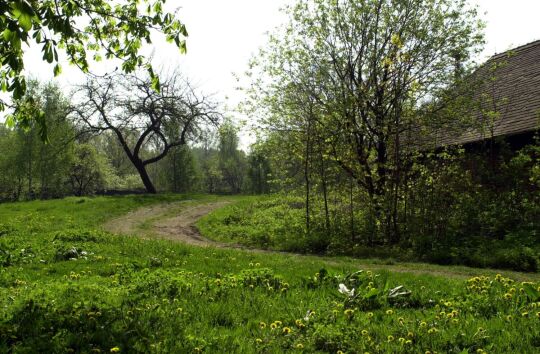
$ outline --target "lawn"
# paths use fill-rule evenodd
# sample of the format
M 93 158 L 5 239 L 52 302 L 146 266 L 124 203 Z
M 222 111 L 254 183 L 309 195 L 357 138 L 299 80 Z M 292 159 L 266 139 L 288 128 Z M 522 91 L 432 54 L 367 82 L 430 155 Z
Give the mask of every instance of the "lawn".
M 540 351 L 540 292 L 537 274 L 501 272 L 460 267 L 446 267 L 421 264 L 383 264 L 392 262 L 309 256 L 215 248 L 198 248 L 168 241 L 111 235 L 99 229 L 105 221 L 143 205 L 190 200 L 205 200 L 205 196 L 165 195 L 85 198 L 0 204 L 0 352 L 26 353 L 45 352 L 65 353 L 69 352 L 184 353 L 198 352 L 231 353 L 327 352 L 332 353 L 436 353 L 536 353 Z

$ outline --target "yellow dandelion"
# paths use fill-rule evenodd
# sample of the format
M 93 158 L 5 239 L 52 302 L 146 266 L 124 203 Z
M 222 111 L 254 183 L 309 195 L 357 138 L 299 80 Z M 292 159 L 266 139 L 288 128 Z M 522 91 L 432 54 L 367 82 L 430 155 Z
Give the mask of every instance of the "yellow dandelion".
M 530 314 L 528 312 L 525 312 L 521 313 L 522 317 L 526 317 Z
M 388 342 L 392 342 L 394 339 L 395 338 L 391 335 L 390 334 L 387 338 Z
M 297 350 L 298 349 L 303 349 L 304 348 L 303 344 L 299 343 L 296 345 Z
M 292 332 L 291 328 L 287 327 L 284 327 L 282 331 L 283 334 L 287 335 L 291 333 Z
M 414 333 L 412 332 L 408 332 L 407 336 L 411 338 L 415 337 L 414 336 Z
M 260 328 L 262 329 L 266 328 L 266 323 L 264 322 L 260 322 L 259 325 Z
M 261 344 L 263 342 L 262 339 L 258 338 L 257 337 L 256 342 L 257 344 Z
M 429 334 L 433 334 L 439 331 L 435 328 L 430 328 L 428 331 Z
M 344 314 L 349 317 L 353 315 L 354 311 L 355 310 L 349 309 L 348 309 L 344 311 Z
M 270 327 L 272 330 L 277 328 L 277 325 L 274 323 L 272 323 L 271 322 Z
M 412 344 L 412 340 L 406 340 L 405 344 L 407 345 L 411 345 Z
M 423 320 L 420 324 L 420 327 L 426 327 L 427 325 L 428 324 L 424 321 Z
M 394 311 L 390 309 L 386 311 L 387 316 L 388 315 L 392 315 L 394 312 Z
M 374 314 L 372 312 L 368 312 L 367 315 L 367 317 L 371 319 L 372 317 L 373 319 Z
M 401 337 L 397 340 L 402 344 L 406 341 L 405 338 Z
M 508 300 L 512 299 L 512 294 L 510 293 L 506 293 L 505 295 L 504 293 L 504 297 L 507 301 Z
M 362 336 L 367 336 L 368 335 L 368 331 L 366 330 L 362 330 L 361 332 Z
M 111 354 L 112 353 L 119 353 L 121 351 L 119 347 L 116 346 L 110 349 Z

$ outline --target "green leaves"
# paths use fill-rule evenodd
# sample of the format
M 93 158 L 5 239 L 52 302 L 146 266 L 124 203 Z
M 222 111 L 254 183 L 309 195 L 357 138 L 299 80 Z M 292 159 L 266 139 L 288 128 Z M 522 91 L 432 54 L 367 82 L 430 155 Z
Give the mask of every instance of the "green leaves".
M 24 95 L 26 90 L 23 73 L 24 68 L 22 42 L 32 44 L 29 39 L 42 46 L 42 60 L 54 65 L 53 72 L 55 76 L 62 73 L 61 67 L 58 63 L 59 57 L 58 48 L 64 50 L 70 63 L 78 66 L 84 72 L 90 71 L 87 56 L 88 52 L 98 62 L 103 56 L 109 59 L 119 59 L 122 63 L 122 70 L 127 73 L 132 72 L 138 68 L 152 65 L 140 53 L 143 43 L 151 44 L 150 31 L 160 32 L 179 48 L 181 54 L 186 52 L 185 38 L 188 34 L 185 26 L 171 13 L 164 12 L 163 7 L 164 1 L 136 0 L 120 0 L 113 7 L 106 0 L 60 0 L 54 1 L 0 0 L 0 9 L 2 13 L 0 20 L 0 50 L 2 81 L 2 89 L 12 93 L 13 99 L 20 100 Z M 158 76 L 152 75 L 152 89 L 159 91 L 160 85 Z M 14 115 L 13 122 L 20 120 L 19 115 Z
M 17 19 L 20 26 L 26 32 L 30 31 L 32 27 L 33 21 L 39 22 L 39 19 L 30 5 L 25 1 L 15 1 L 11 5 L 10 4 L 13 16 Z

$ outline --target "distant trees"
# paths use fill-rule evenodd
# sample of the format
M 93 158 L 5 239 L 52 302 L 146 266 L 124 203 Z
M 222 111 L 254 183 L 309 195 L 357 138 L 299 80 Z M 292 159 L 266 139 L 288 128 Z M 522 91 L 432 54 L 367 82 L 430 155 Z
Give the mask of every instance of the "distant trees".
M 245 155 L 238 147 L 239 140 L 236 129 L 229 121 L 220 127 L 219 134 L 219 167 L 223 180 L 231 194 L 237 194 L 241 192 L 245 182 L 244 178 L 246 174 L 246 160 Z
M 106 159 L 103 156 L 99 155 L 95 148 L 89 144 L 77 144 L 74 148 L 74 157 L 69 169 L 69 181 L 71 185 L 73 194 L 77 196 L 81 196 L 95 193 L 96 191 L 104 189 L 106 181 L 106 172 L 108 168 Z
M 0 199 L 37 198 L 35 197 L 48 198 L 62 196 L 67 192 L 66 176 L 73 157 L 72 143 L 76 136 L 75 126 L 68 120 L 69 103 L 58 87 L 52 84 L 42 84 L 32 80 L 28 85 L 27 95 L 31 97 L 35 109 L 29 112 L 36 114 L 43 112 L 48 128 L 49 143 L 45 144 L 40 137 L 40 128 L 35 122 L 28 126 L 16 125 L 13 130 L 4 126 L 0 126 L 0 177 Z
M 111 132 L 115 135 L 124 152 L 139 174 L 142 182 L 149 193 L 157 193 L 156 188 L 150 178 L 146 167 L 161 160 L 174 148 L 187 145 L 188 142 L 197 140 L 203 130 L 209 126 L 217 124 L 221 116 L 217 109 L 217 105 L 207 97 L 197 94 L 187 81 L 176 74 L 171 75 L 162 82 L 160 92 L 155 91 L 152 87 L 152 79 L 123 74 L 116 74 L 101 78 L 91 79 L 78 91 L 78 99 L 79 103 L 74 111 L 77 119 L 94 133 Z M 145 150 L 151 155 L 143 156 Z M 135 136 L 132 142 L 128 138 Z

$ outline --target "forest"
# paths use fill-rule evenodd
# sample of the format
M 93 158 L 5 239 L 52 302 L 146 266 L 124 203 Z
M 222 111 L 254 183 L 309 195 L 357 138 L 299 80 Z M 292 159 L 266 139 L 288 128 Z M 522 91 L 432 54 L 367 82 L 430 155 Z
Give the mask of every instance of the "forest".
M 187 72 L 156 68 L 141 49 L 157 33 L 186 56 L 187 28 L 175 15 L 164 10 L 166 0 L 148 1 L 125 0 L 115 7 L 102 0 L 54 1 L 0 1 L 1 63 L 0 173 L 0 352 L 148 352 L 165 353 L 218 352 L 438 353 L 536 352 L 540 347 L 540 137 L 534 94 L 526 96 L 527 128 L 511 134 L 503 131 L 517 95 L 508 80 L 527 46 L 478 62 L 485 44 L 484 25 L 475 7 L 465 0 L 325 0 L 293 1 L 282 10 L 289 20 L 268 34 L 266 44 L 255 54 L 238 80 L 243 100 L 234 114 L 215 96 L 198 87 Z M 31 44 L 40 46 L 56 77 L 62 73 L 58 50 L 85 73 L 85 80 L 69 87 L 25 75 L 24 47 Z M 104 59 L 119 62 L 118 70 L 99 76 L 90 70 Z M 247 129 L 257 138 L 244 144 Z

